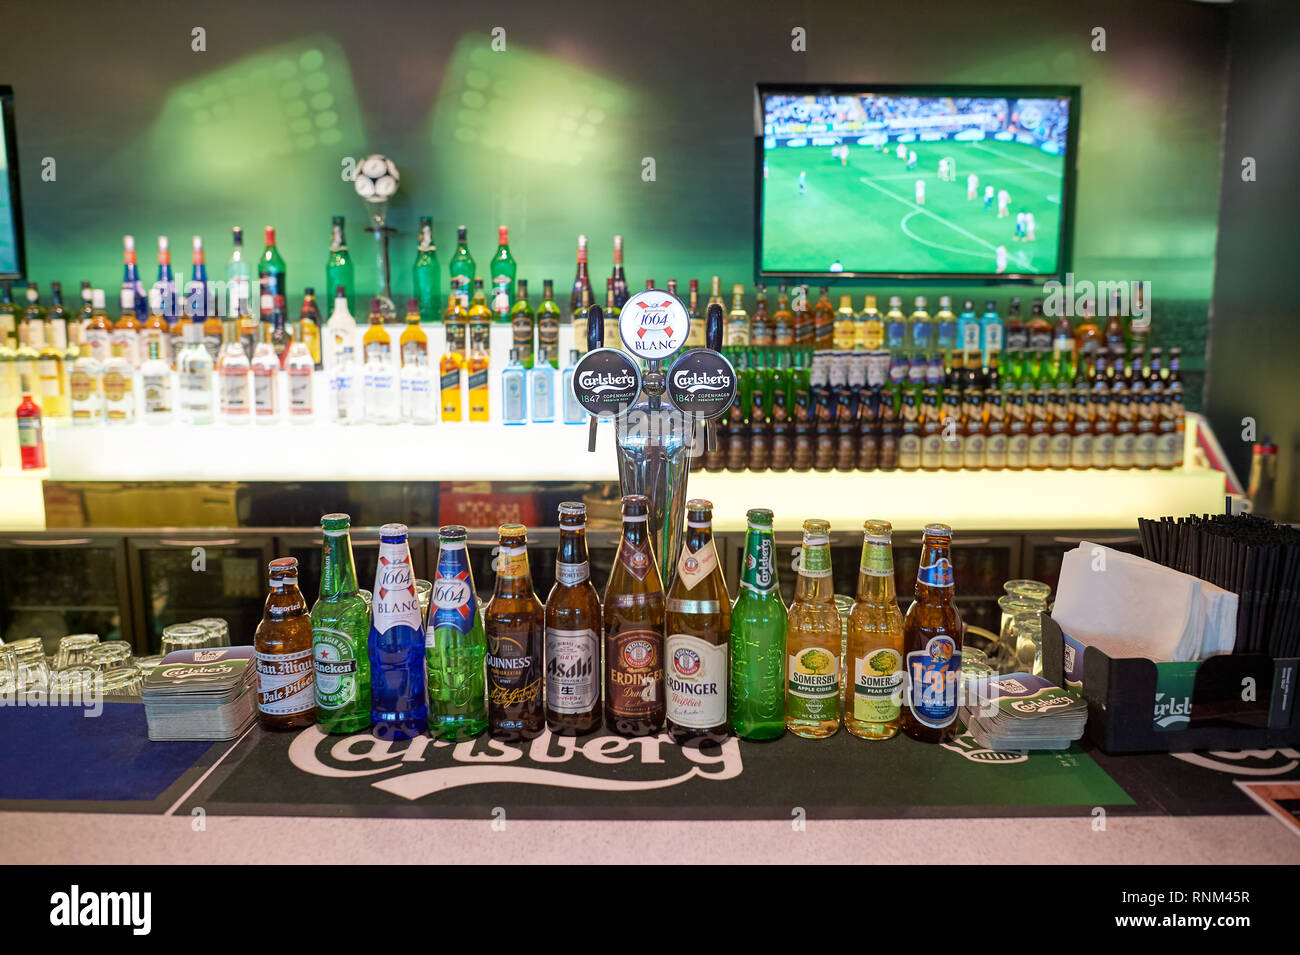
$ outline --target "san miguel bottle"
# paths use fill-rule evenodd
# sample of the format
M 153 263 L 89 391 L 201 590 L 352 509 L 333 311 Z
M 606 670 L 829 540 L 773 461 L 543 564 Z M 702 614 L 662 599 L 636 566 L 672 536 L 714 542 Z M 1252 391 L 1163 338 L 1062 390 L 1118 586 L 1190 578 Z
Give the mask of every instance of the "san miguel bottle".
M 654 735 L 662 728 L 666 713 L 664 698 L 664 647 L 665 601 L 662 582 L 648 534 L 649 500 L 643 495 L 626 495 L 622 501 L 623 532 L 604 598 L 605 684 L 605 723 L 610 730 L 624 736 Z
M 905 678 L 903 728 L 906 735 L 923 742 L 938 743 L 948 741 L 956 735 L 957 695 L 961 671 L 961 646 L 962 622 L 954 600 L 955 585 L 950 554 L 952 527 L 938 523 L 925 526 L 914 599 L 903 621 Z
M 687 503 L 686 532 L 677 567 L 677 573 L 667 597 L 665 664 L 667 732 L 679 744 L 695 738 L 724 739 L 728 732 L 727 700 L 729 677 L 729 645 L 732 611 L 711 528 L 712 502 L 696 498 Z
M 586 508 L 582 502 L 564 502 L 559 505 L 560 544 L 556 559 L 555 582 L 545 604 L 545 635 L 546 723 L 552 734 L 577 735 L 593 731 L 601 723 L 601 647 L 602 619 L 600 599 L 590 579 L 590 566 L 585 536 Z
M 866 739 L 888 739 L 896 734 L 901 724 L 900 704 L 903 679 L 903 622 L 896 597 L 890 523 L 879 520 L 869 520 L 864 523 L 864 536 L 855 603 L 848 620 L 846 665 L 848 672 L 844 719 L 846 728 L 855 736 Z
M 467 551 L 467 532 L 464 526 L 451 525 L 440 528 L 440 546 L 430 608 L 429 636 L 425 641 L 431 711 L 430 735 L 451 740 L 469 739 L 481 733 L 488 725 L 485 664 L 487 646 Z
M 785 647 L 787 611 L 780 595 L 776 565 L 772 512 L 767 509 L 752 509 L 747 512 L 747 530 L 741 568 L 740 591 L 731 609 L 730 638 L 731 731 L 743 738 L 760 740 L 778 738 L 785 733 Z
M 368 728 L 371 721 L 371 697 L 369 652 L 370 612 L 359 592 L 350 536 L 350 516 L 333 512 L 322 517 L 323 544 L 319 595 L 311 611 L 313 655 L 317 722 L 328 733 L 354 733 Z
M 312 659 L 312 625 L 307 606 L 298 587 L 298 564 L 295 558 L 279 558 L 269 563 L 269 593 L 265 602 L 263 617 L 254 634 L 255 663 L 257 674 L 257 702 L 259 723 L 266 729 L 281 730 L 309 726 L 315 722 L 314 673 Z
M 500 526 L 494 594 L 484 609 L 484 628 L 487 644 L 487 676 L 489 732 L 493 738 L 506 741 L 537 738 L 545 729 L 542 690 L 544 648 L 545 610 L 533 591 L 526 547 L 527 539 L 524 524 L 513 523 Z
M 381 526 L 378 562 L 372 597 L 372 623 L 369 636 L 369 652 L 371 672 L 371 718 L 374 736 L 382 740 L 403 740 L 425 733 L 429 726 L 429 707 L 426 686 L 422 617 L 411 564 L 406 525 L 394 523 Z
M 834 603 L 829 540 L 829 522 L 811 518 L 803 523 L 803 539 L 794 601 L 790 607 L 786 638 L 787 672 L 786 725 L 790 731 L 803 738 L 826 738 L 839 730 L 841 621 Z

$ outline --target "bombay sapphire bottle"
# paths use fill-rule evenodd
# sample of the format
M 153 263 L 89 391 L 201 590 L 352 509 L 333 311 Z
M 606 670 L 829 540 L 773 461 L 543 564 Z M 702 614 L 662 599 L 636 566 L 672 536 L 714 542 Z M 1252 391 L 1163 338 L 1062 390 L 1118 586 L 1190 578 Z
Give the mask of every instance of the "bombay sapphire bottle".
M 539 423 L 549 423 L 555 421 L 555 370 L 549 362 L 546 348 L 542 347 L 533 368 L 527 371 L 529 403 L 531 408 L 531 421 Z
M 407 527 L 402 524 L 385 524 L 380 529 L 379 558 L 372 597 L 372 620 L 369 639 L 369 652 L 371 668 L 371 714 L 374 735 L 383 740 L 401 740 L 424 734 L 428 728 L 428 706 L 424 632 L 407 539 Z
M 509 362 L 502 372 L 502 421 L 508 425 L 522 425 L 527 421 L 526 404 L 526 372 L 519 358 L 519 350 L 512 348 L 509 353 Z
M 587 419 L 587 415 L 578 400 L 573 388 L 573 384 L 579 353 L 575 349 L 570 351 L 570 359 L 568 364 L 561 373 L 561 389 L 563 404 L 563 420 L 565 424 L 581 424 Z

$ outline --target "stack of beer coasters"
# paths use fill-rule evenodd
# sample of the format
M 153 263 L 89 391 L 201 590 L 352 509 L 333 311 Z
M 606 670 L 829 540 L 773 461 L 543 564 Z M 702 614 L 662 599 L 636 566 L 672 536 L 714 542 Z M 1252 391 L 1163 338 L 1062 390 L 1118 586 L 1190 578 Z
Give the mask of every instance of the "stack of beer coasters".
M 1002 675 L 982 683 L 981 699 L 969 701 L 961 709 L 962 718 L 973 737 L 981 746 L 994 751 L 1054 750 L 1066 749 L 1083 735 L 1087 717 L 1087 704 L 1080 697 L 1056 686 L 1040 676 L 1020 672 Z
M 148 724 L 148 735 L 151 740 L 231 740 L 243 733 L 256 718 L 256 668 L 252 664 L 254 649 L 248 646 L 177 650 L 167 655 L 147 676 L 142 693 Z

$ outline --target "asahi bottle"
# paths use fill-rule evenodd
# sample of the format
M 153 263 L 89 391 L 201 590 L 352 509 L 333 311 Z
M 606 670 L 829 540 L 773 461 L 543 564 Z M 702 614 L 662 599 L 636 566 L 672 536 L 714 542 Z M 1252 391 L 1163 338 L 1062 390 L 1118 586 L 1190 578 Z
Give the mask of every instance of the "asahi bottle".
M 265 602 L 264 615 L 255 632 L 254 643 L 257 680 L 257 705 L 259 722 L 263 728 L 273 730 L 293 729 L 308 726 L 316 722 L 312 652 L 312 625 L 307 606 L 298 588 L 298 564 L 295 558 L 279 558 L 269 563 L 269 593 Z
M 453 740 L 470 739 L 483 731 L 488 723 L 485 668 L 486 642 L 468 556 L 466 527 L 458 525 L 440 527 L 440 547 L 432 593 L 426 650 L 430 706 L 430 732 L 433 736 Z
M 786 637 L 787 673 L 786 700 L 786 726 L 792 732 L 804 738 L 824 738 L 834 734 L 840 726 L 840 689 L 841 621 L 834 601 L 829 541 L 829 522 L 810 518 L 803 524 L 803 540 L 794 600 L 790 608 Z
M 643 495 L 626 495 L 622 502 L 623 534 L 604 597 L 605 685 L 605 723 L 612 732 L 627 736 L 655 735 L 662 727 L 665 719 L 664 684 L 664 647 L 665 601 L 661 578 L 652 549 L 648 529 L 649 499 Z
M 667 731 L 678 744 L 695 738 L 724 739 L 728 731 L 727 708 L 731 607 L 711 529 L 712 502 L 695 498 L 687 503 L 686 531 L 675 577 L 667 599 L 665 668 Z
M 850 733 L 864 739 L 888 739 L 896 734 L 901 723 L 899 691 L 904 679 L 902 660 L 903 624 L 896 597 L 890 525 L 887 521 L 869 520 L 864 523 L 864 536 L 855 603 L 848 619 L 846 668 L 848 672 L 844 719 Z
M 317 721 L 327 733 L 353 733 L 366 729 L 371 723 L 370 665 L 368 651 L 370 612 L 359 592 L 349 531 L 350 517 L 336 512 L 322 517 L 323 544 L 319 596 L 311 612 Z
M 537 738 L 544 729 L 542 677 L 545 610 L 533 591 L 526 547 L 527 539 L 524 524 L 511 523 L 500 526 L 494 594 L 484 609 L 484 628 L 487 641 L 487 665 L 489 732 L 493 738 L 508 741 Z
M 374 735 L 381 740 L 401 740 L 424 734 L 428 729 L 428 701 L 424 662 L 424 636 L 421 612 L 412 570 L 406 525 L 393 523 L 381 526 L 378 560 L 372 598 L 372 621 L 369 640 L 371 675 L 371 715 Z
M 960 680 L 962 622 L 954 600 L 955 587 L 950 552 L 952 529 L 945 524 L 930 524 L 925 527 L 915 590 L 916 598 L 906 614 L 904 622 L 904 661 L 906 676 L 904 697 L 903 728 L 906 735 L 923 742 L 940 743 L 952 739 L 956 735 L 957 691 Z
M 590 579 L 590 568 L 585 535 L 586 508 L 582 502 L 564 502 L 559 505 L 560 544 L 556 559 L 555 583 L 545 604 L 545 635 L 546 723 L 552 734 L 579 735 L 597 729 L 601 719 L 601 643 L 602 623 L 600 599 Z
M 743 738 L 760 740 L 777 738 L 785 733 L 785 636 L 787 624 L 787 611 L 780 595 L 776 565 L 772 512 L 767 509 L 752 509 L 747 512 L 747 530 L 740 572 L 740 591 L 731 611 L 730 686 L 732 732 Z

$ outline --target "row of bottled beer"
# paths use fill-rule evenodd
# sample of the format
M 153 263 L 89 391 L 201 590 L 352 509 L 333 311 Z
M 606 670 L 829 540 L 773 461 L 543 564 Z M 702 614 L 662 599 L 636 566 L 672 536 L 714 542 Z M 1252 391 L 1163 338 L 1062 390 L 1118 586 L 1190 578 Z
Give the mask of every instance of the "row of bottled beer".
M 904 618 L 897 606 L 889 523 L 866 521 L 856 599 L 845 639 L 834 599 L 828 521 L 805 520 L 794 602 L 787 609 L 779 593 L 771 510 L 750 509 L 739 595 L 731 602 L 712 535 L 712 503 L 701 499 L 688 502 L 684 542 L 667 592 L 650 542 L 648 498 L 633 494 L 622 499 L 622 537 L 602 599 L 591 580 L 583 503 L 560 504 L 555 584 L 543 605 L 533 591 L 523 524 L 501 526 L 494 592 L 480 616 L 463 526 L 444 527 L 425 621 L 403 525 L 381 527 L 379 562 L 369 608 L 358 589 L 346 515 L 325 515 L 320 597 L 309 612 L 296 585 L 296 560 L 286 557 L 270 564 L 270 594 L 255 638 L 260 718 L 266 728 L 293 728 L 317 722 L 330 734 L 371 730 L 385 740 L 425 734 L 460 741 L 484 732 L 505 742 L 534 738 L 545 731 L 576 736 L 604 727 L 625 737 L 668 733 L 673 740 L 770 739 L 789 732 L 822 739 L 844 726 L 866 740 L 891 738 L 900 728 L 917 740 L 940 742 L 955 733 L 962 629 L 955 602 L 948 526 L 926 527 L 913 604 Z

